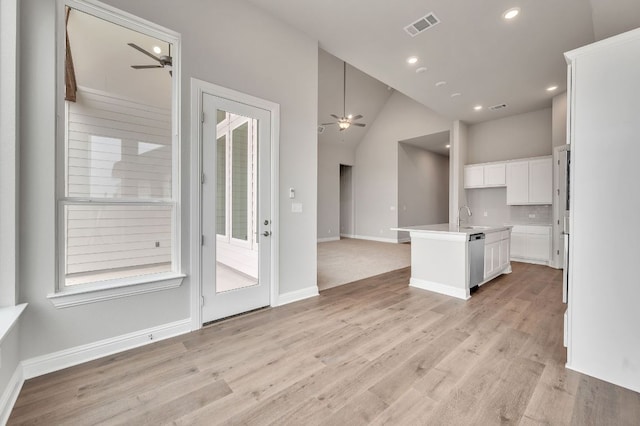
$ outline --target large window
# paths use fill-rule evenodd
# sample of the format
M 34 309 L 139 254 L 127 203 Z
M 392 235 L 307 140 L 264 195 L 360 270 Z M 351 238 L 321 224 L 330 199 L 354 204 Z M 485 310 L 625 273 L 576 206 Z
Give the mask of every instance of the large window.
M 128 17 L 120 17 L 109 7 L 109 13 L 92 3 L 68 0 L 60 21 L 61 26 L 59 111 L 64 119 L 58 147 L 58 224 L 59 292 L 110 288 L 165 280 L 179 276 L 179 142 L 177 124 L 178 39 L 177 35 Z

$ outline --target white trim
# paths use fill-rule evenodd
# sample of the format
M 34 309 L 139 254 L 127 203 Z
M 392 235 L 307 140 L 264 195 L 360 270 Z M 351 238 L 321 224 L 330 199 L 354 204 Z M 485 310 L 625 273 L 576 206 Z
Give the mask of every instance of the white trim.
M 191 191 L 190 195 L 191 223 L 190 237 L 191 245 L 191 329 L 196 330 L 202 328 L 202 304 L 201 247 L 202 225 L 201 210 L 202 206 L 201 195 L 201 188 L 202 168 L 201 164 L 202 150 L 202 131 L 201 126 L 202 108 L 202 98 L 205 93 L 242 103 L 269 111 L 271 118 L 271 183 L 271 204 L 270 208 L 271 218 L 271 231 L 270 300 L 271 306 L 277 306 L 279 295 L 279 146 L 280 124 L 280 108 L 279 104 L 191 77 Z
M 92 286 L 93 284 L 81 285 L 77 288 L 47 295 L 47 297 L 56 308 L 64 308 L 119 298 L 176 288 L 180 287 L 185 276 L 184 274 L 168 273 L 163 273 L 116 280 L 109 280 L 102 284 L 97 288 Z
M 465 289 L 456 288 L 445 284 L 429 281 L 411 277 L 409 286 L 416 288 L 450 296 L 460 299 L 466 300 L 470 299 L 469 290 Z
M 336 237 L 331 237 L 319 238 L 318 237 L 317 242 L 320 243 L 335 241 L 339 241 L 341 237 L 337 236 Z
M 18 186 L 18 127 L 17 122 L 18 44 L 18 20 L 19 8 L 17 0 L 2 0 L 0 5 L 0 73 L 0 136 L 0 196 L 3 204 L 0 216 L 0 306 L 10 306 L 15 304 L 17 299 L 17 235 L 19 216 L 18 212 L 19 208 L 17 200 Z
M 0 308 L 0 344 L 13 328 L 21 314 L 28 305 L 24 303 L 16 306 L 4 307 Z
M 342 238 L 350 238 L 355 239 L 356 237 L 357 236 L 353 234 L 349 234 L 341 233 L 340 236 Z
M 524 263 L 534 264 L 546 266 L 550 266 L 551 268 L 550 261 L 538 260 L 531 259 L 518 257 L 511 256 L 509 261 L 514 261 Z M 554 268 L 557 269 L 559 268 Z
M 319 291 L 317 286 L 313 286 L 279 295 L 276 304 L 271 306 L 280 306 L 309 298 L 314 297 L 319 295 Z
M 396 239 L 390 238 L 376 237 L 360 235 L 355 235 L 351 238 L 357 239 L 373 241 L 380 242 L 389 243 L 393 243 L 397 244 L 399 242 L 397 238 Z
M 23 368 L 21 363 L 19 363 L 6 386 L 4 391 L 0 399 L 0 424 L 4 425 L 7 424 L 9 418 L 13 408 L 21 390 L 25 380 L 23 372 Z
M 29 379 L 93 360 L 116 353 L 131 349 L 190 332 L 191 318 L 186 319 L 134 332 L 48 354 L 28 359 L 22 362 L 24 379 Z

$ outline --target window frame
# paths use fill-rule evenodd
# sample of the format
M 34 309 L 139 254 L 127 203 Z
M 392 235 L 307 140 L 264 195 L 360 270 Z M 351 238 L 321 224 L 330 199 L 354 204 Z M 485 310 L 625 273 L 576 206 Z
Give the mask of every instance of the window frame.
M 94 0 L 57 0 L 56 7 L 56 162 L 56 277 L 54 292 L 48 295 L 49 300 L 57 307 L 64 307 L 178 287 L 185 276 L 182 272 L 181 257 L 181 162 L 180 81 L 181 75 L 180 71 L 181 37 L 178 33 Z M 67 150 L 68 146 L 66 126 L 68 108 L 65 99 L 65 86 L 64 82 L 66 29 L 65 20 L 65 10 L 67 6 L 110 22 L 172 44 L 172 90 L 171 113 L 172 167 L 171 199 L 109 199 L 73 198 L 67 196 Z M 65 282 L 66 257 L 65 206 L 78 204 L 96 206 L 125 205 L 171 205 L 173 210 L 172 215 L 172 235 L 171 272 L 167 272 L 111 279 L 67 286 Z

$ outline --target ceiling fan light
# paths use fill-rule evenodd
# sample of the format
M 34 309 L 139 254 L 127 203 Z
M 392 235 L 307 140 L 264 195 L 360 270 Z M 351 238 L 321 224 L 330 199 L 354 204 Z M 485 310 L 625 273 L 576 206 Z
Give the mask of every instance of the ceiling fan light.
M 349 128 L 351 123 L 348 121 L 344 120 L 340 120 L 338 123 L 338 126 L 340 130 L 345 130 Z

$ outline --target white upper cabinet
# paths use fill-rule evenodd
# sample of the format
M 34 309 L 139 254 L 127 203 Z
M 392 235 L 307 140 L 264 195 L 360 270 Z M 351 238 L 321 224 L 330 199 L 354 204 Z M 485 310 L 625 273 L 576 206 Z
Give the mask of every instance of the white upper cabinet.
M 507 163 L 507 204 L 510 205 L 552 204 L 552 172 L 552 157 L 545 157 L 527 160 L 511 162 Z
M 492 163 L 490 164 L 485 164 L 469 165 L 464 167 L 464 188 L 475 188 L 498 187 L 506 185 L 505 168 L 505 163 Z
M 536 204 L 552 204 L 553 182 L 552 176 L 553 172 L 551 158 L 542 158 L 544 159 L 530 160 L 529 163 L 529 203 Z
M 480 165 L 476 165 L 474 166 L 465 166 L 464 171 L 464 188 L 476 188 L 484 186 L 484 166 Z
M 506 166 L 503 162 L 498 164 L 489 164 L 484 166 L 484 182 L 485 186 L 506 186 Z
M 529 202 L 529 161 L 520 161 L 518 162 L 512 162 L 507 164 L 507 205 L 528 204 Z

